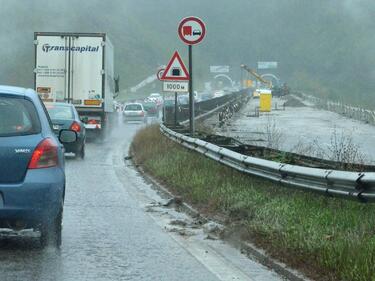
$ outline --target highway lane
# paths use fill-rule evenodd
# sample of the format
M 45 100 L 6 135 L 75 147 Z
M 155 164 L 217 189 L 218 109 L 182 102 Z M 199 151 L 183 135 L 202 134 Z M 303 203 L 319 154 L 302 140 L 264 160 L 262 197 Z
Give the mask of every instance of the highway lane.
M 255 262 L 248 259 L 225 243 L 205 239 L 204 233 L 197 228 L 185 229 L 183 235 L 171 225 L 171 220 L 181 219 L 186 221 L 192 219 L 171 209 L 166 209 L 157 203 L 164 200 L 140 176 L 131 164 L 124 160 L 133 136 L 142 124 L 125 124 L 119 119 L 108 136 L 102 141 L 95 141 L 87 144 L 86 159 L 82 160 L 68 157 L 66 165 L 67 185 L 63 225 L 63 244 L 60 251 L 51 247 L 41 250 L 36 240 L 14 239 L 0 239 L 0 281 L 31 280 L 140 280 L 200 280 L 204 281 L 231 280 L 283 280 L 273 272 Z

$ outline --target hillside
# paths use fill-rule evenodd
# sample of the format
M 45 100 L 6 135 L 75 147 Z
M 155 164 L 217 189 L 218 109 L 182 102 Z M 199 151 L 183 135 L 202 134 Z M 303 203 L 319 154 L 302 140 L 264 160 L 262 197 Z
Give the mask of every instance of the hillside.
M 0 40 L 3 47 L 0 51 L 0 83 L 33 87 L 33 31 L 46 31 L 107 32 L 115 45 L 116 53 L 116 72 L 121 76 L 121 88 L 131 87 L 155 71 L 159 65 L 164 64 L 175 49 L 180 50 L 186 61 L 186 47 L 179 41 L 176 31 L 179 20 L 188 15 L 197 15 L 206 21 L 208 32 L 205 41 L 194 49 L 195 72 L 197 85 L 209 78 L 208 66 L 224 64 L 232 66 L 232 75 L 237 81 L 240 77 L 239 64 L 245 63 L 251 66 L 262 60 L 279 62 L 278 75 L 294 87 L 315 94 L 366 106 L 375 107 L 372 96 L 375 85 L 375 72 L 373 67 L 375 62 L 374 37 L 373 32 L 375 23 L 371 18 L 371 13 L 375 8 L 375 3 L 369 0 L 365 1 L 335 0 L 328 2 L 323 0 L 311 1 L 290 0 L 286 1 L 271 0 L 267 1 L 245 0 L 230 1 L 222 0 L 215 1 L 207 0 L 200 1 L 142 0 L 81 1 L 78 7 L 76 1 L 21 0 L 17 1 L 0 0 L 0 16 L 6 24 L 0 31 Z

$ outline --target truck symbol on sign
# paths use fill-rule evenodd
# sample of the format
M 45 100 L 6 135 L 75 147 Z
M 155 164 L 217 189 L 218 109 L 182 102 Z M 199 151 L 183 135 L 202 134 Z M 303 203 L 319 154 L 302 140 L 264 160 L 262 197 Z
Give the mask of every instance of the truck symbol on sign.
M 192 35 L 192 26 L 183 26 L 183 36 Z
M 172 76 L 177 76 L 175 77 L 181 76 L 181 69 L 178 67 L 173 67 L 172 70 Z

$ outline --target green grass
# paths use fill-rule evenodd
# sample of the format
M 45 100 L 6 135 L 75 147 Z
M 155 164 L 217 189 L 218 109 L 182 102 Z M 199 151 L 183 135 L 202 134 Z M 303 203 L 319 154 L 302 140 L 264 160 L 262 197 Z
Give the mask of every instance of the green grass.
M 132 148 L 135 153 L 135 160 L 154 176 L 166 183 L 172 190 L 197 207 L 210 214 L 217 214 L 245 227 L 246 238 L 264 247 L 273 255 L 292 265 L 300 267 L 319 280 L 333 280 L 368 281 L 375 280 L 375 205 L 329 198 L 310 193 L 292 190 L 267 181 L 240 173 L 175 144 L 159 133 L 158 125 L 142 129 L 133 140 Z

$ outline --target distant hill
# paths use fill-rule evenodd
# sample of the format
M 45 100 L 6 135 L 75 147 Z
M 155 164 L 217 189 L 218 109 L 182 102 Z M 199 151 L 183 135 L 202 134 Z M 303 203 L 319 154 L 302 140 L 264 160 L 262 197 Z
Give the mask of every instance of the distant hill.
M 375 2 L 371 1 L 326 0 L 290 0 L 286 1 L 274 0 L 265 1 L 251 0 L 193 0 L 187 1 L 165 0 L 115 0 L 105 1 L 99 0 L 76 1 L 70 0 L 60 1 L 40 0 L 36 1 L 22 0 L 0 0 L 2 25 L 0 32 L 0 83 L 32 87 L 34 58 L 33 45 L 33 31 L 46 31 L 107 32 L 115 46 L 116 72 L 121 76 L 121 88 L 128 88 L 133 86 L 155 71 L 159 65 L 165 64 L 174 50 L 179 50 L 186 61 L 186 47 L 177 37 L 177 24 L 186 15 L 196 15 L 204 19 L 207 25 L 207 36 L 204 42 L 194 48 L 194 70 L 197 86 L 202 86 L 202 82 L 211 77 L 208 71 L 210 65 L 231 65 L 233 79 L 240 80 L 239 64 L 244 63 L 254 68 L 257 61 L 278 61 L 279 67 L 276 74 L 293 87 L 318 95 L 346 101 L 356 104 L 374 107 L 375 102 L 372 96 L 375 86 L 375 64 L 374 31 L 375 24 L 370 13 L 375 7 Z

